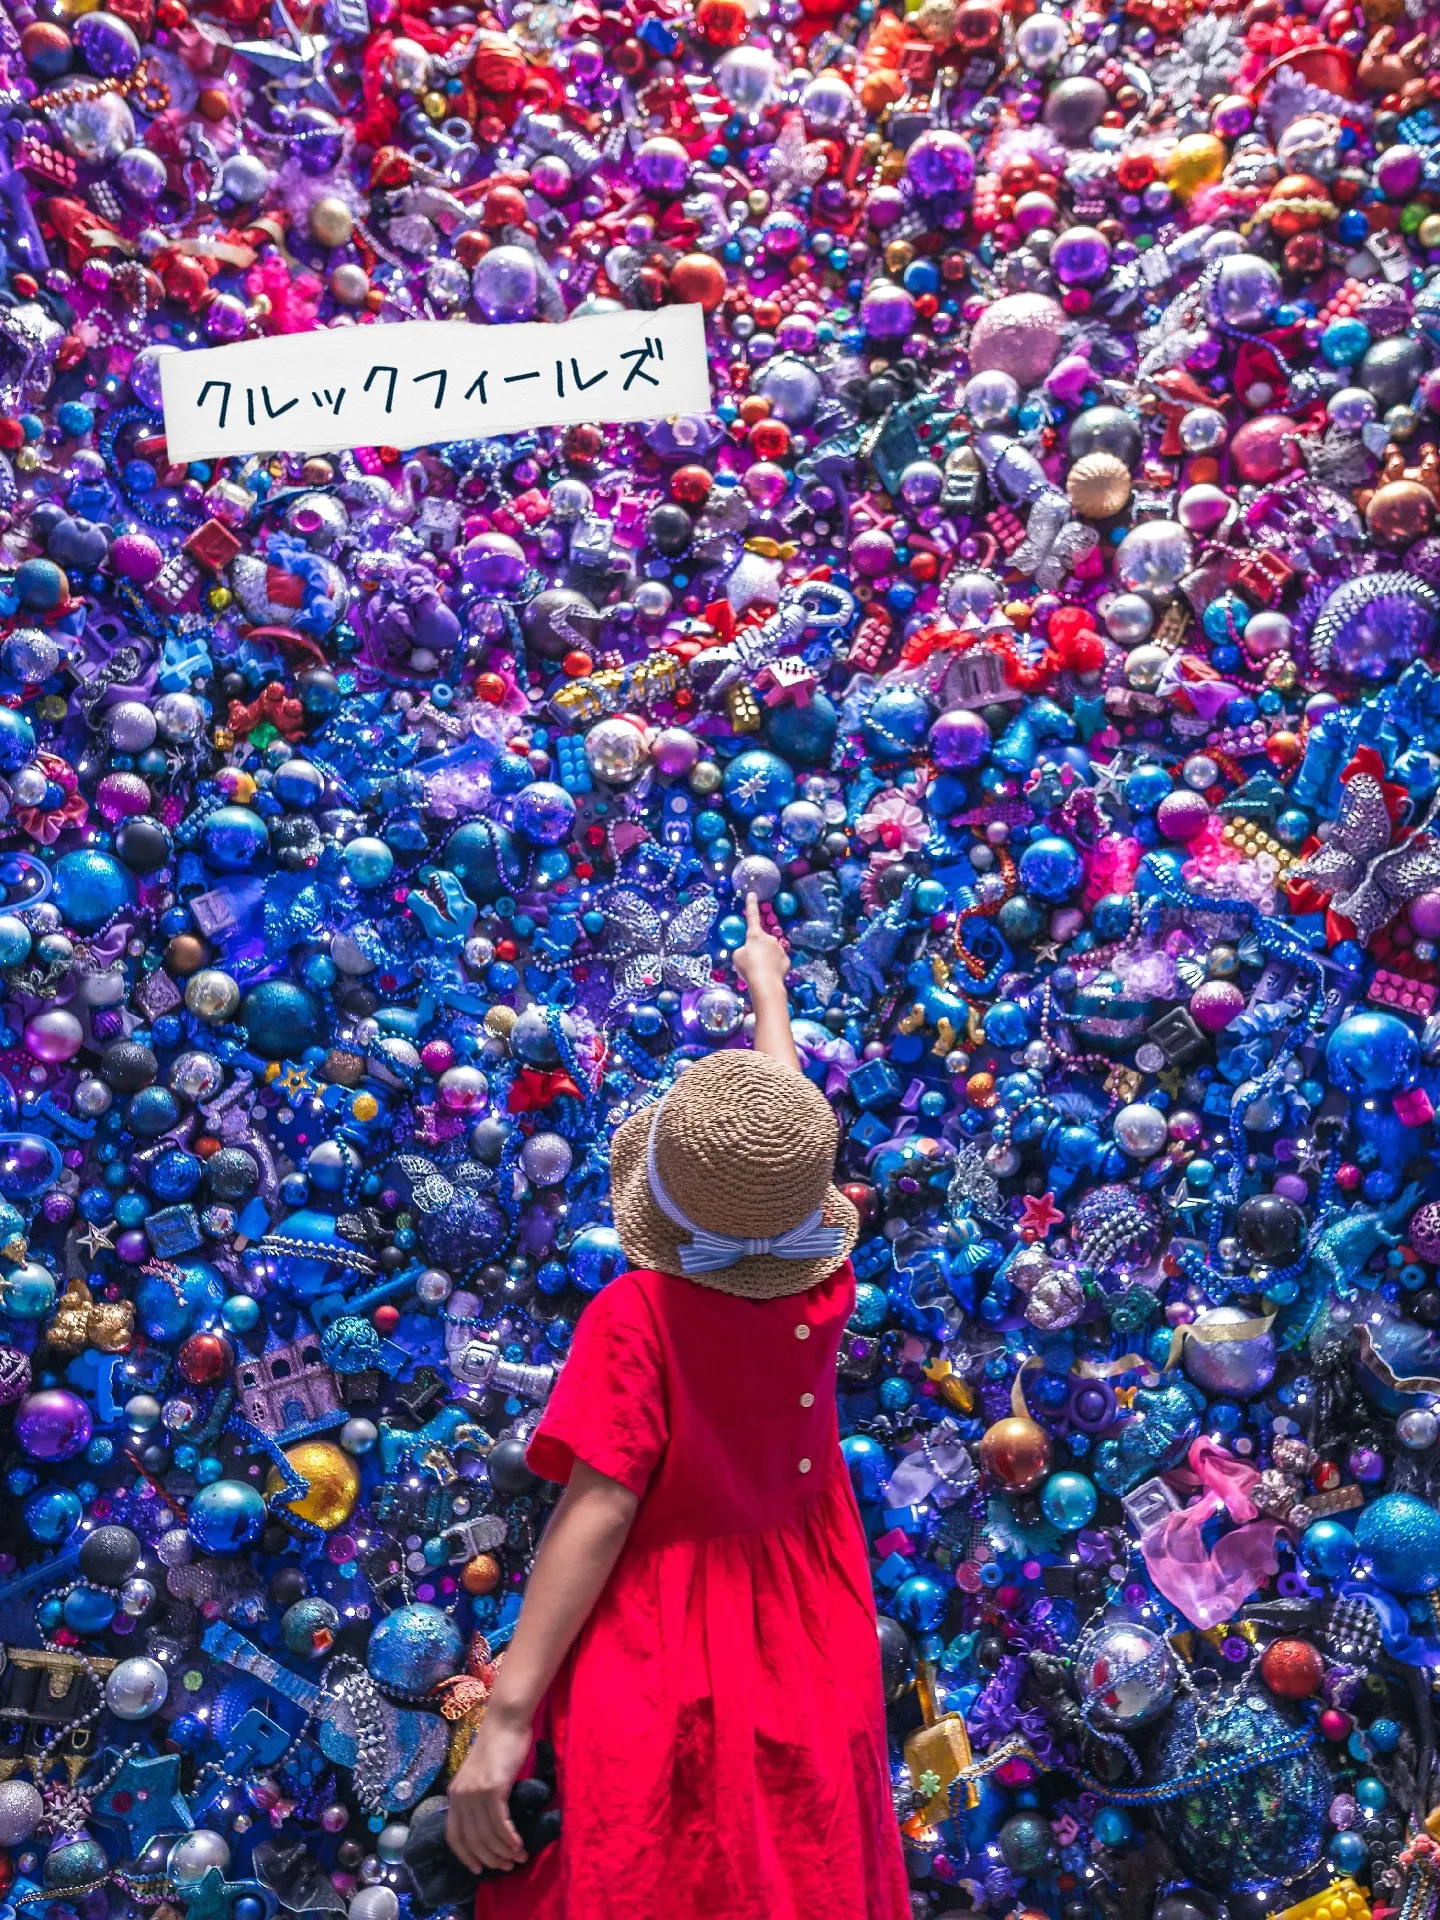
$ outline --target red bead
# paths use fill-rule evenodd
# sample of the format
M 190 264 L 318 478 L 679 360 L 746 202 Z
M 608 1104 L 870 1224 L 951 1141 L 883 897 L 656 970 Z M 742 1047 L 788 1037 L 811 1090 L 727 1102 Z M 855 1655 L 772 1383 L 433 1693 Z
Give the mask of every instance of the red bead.
M 212 1385 L 228 1377 L 233 1368 L 234 1356 L 230 1344 L 222 1335 L 212 1332 L 200 1332 L 190 1336 L 182 1345 L 177 1356 L 179 1370 L 188 1384 L 201 1386 Z
M 1305 1699 L 1317 1693 L 1324 1676 L 1324 1660 L 1318 1649 L 1306 1639 L 1287 1638 L 1272 1642 L 1260 1659 L 1260 1676 L 1272 1693 L 1284 1699 Z
M 382 1335 L 387 1335 L 393 1331 L 400 1319 L 399 1311 L 392 1305 L 386 1304 L 376 1308 L 371 1316 L 373 1324 Z

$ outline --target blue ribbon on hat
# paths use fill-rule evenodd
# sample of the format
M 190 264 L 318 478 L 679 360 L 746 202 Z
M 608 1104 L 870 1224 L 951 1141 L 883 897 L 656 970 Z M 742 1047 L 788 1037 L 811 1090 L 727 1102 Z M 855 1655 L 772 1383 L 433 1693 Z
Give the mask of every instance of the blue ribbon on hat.
M 823 1209 L 818 1207 L 796 1226 L 776 1236 L 744 1237 L 712 1232 L 695 1225 L 666 1192 L 656 1163 L 656 1136 L 658 1109 L 650 1128 L 647 1147 L 647 1178 L 653 1199 L 668 1219 L 691 1238 L 688 1245 L 680 1245 L 679 1256 L 682 1272 L 688 1276 L 728 1269 L 744 1258 L 768 1254 L 784 1259 L 836 1258 L 842 1253 L 845 1237 L 844 1227 L 823 1225 Z

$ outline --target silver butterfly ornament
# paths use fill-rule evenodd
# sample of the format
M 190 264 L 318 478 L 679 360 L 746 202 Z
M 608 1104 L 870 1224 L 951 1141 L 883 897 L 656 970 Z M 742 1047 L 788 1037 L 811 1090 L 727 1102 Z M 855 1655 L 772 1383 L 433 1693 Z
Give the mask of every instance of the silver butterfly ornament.
M 707 947 L 717 911 L 717 900 L 708 892 L 700 892 L 687 906 L 673 913 L 659 911 L 640 894 L 626 889 L 611 893 L 604 902 L 606 944 L 605 956 L 611 966 L 614 996 L 617 1001 L 668 987 L 678 991 L 704 988 L 711 980 L 711 961 Z

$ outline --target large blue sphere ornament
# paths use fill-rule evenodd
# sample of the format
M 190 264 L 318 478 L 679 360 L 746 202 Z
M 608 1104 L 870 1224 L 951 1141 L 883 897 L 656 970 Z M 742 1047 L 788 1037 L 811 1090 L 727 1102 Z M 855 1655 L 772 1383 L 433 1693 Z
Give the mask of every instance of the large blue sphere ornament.
M 547 781 L 536 781 L 525 787 L 516 798 L 513 815 L 513 830 L 523 840 L 533 846 L 554 847 L 570 837 L 576 815 L 576 802 L 563 786 Z
M 862 723 L 862 734 L 868 747 L 881 759 L 894 760 L 917 748 L 925 739 L 930 727 L 932 712 L 929 700 L 918 687 L 902 685 L 882 686 L 868 709 Z
M 509 830 L 497 822 L 481 819 L 467 822 L 456 830 L 446 842 L 441 858 L 443 868 L 457 877 L 472 901 L 481 906 L 489 905 L 519 886 L 524 872 L 523 862 Z
M 265 1503 L 260 1490 L 240 1481 L 219 1479 L 200 1489 L 191 1500 L 187 1515 L 188 1528 L 192 1538 L 206 1552 L 223 1554 L 237 1552 L 253 1543 L 264 1529 L 267 1518 Z
M 84 1506 L 71 1488 L 49 1487 L 38 1490 L 27 1499 L 22 1510 L 26 1529 L 36 1539 L 47 1544 L 54 1544 L 65 1539 L 79 1523 L 84 1513 Z
M 1300 1545 L 1301 1558 L 1309 1570 L 1332 1580 L 1348 1577 L 1354 1565 L 1357 1553 L 1356 1537 L 1340 1521 L 1332 1518 L 1323 1518 L 1312 1523 L 1302 1535 Z
M 217 809 L 204 823 L 202 838 L 206 860 L 214 868 L 222 872 L 242 872 L 251 867 L 259 855 L 269 847 L 269 831 L 263 819 L 247 807 L 227 804 Z
M 84 934 L 97 932 L 121 910 L 135 904 L 135 883 L 129 871 L 110 855 L 97 849 L 78 849 L 61 856 L 54 868 L 53 899 L 67 926 Z
M 723 786 L 726 801 L 732 813 L 741 820 L 750 820 L 762 814 L 775 814 L 795 797 L 796 785 L 794 773 L 786 761 L 765 749 L 750 749 L 737 755 L 725 770 Z
M 147 1338 L 169 1345 L 181 1336 L 211 1322 L 223 1304 L 228 1289 L 219 1271 L 204 1260 L 191 1257 L 172 1262 L 167 1275 L 149 1274 L 142 1279 L 135 1295 L 138 1320 Z
M 1069 841 L 1054 835 L 1044 835 L 1030 842 L 1021 857 L 1019 867 L 1021 883 L 1027 893 L 1049 904 L 1059 904 L 1071 898 L 1085 877 L 1083 861 L 1078 851 Z
M 1376 1582 L 1393 1593 L 1406 1596 L 1419 1596 L 1440 1588 L 1440 1512 L 1423 1500 L 1409 1493 L 1386 1493 L 1364 1508 L 1355 1526 L 1355 1546 L 1370 1560 Z
M 419 1216 L 416 1227 L 422 1249 L 428 1262 L 456 1274 L 476 1262 L 489 1259 L 499 1248 L 506 1234 L 506 1222 L 496 1202 L 487 1193 L 473 1186 L 459 1186 L 444 1209 Z
M 841 1449 L 857 1499 L 863 1502 L 874 1502 L 890 1475 L 889 1459 L 885 1447 L 872 1437 L 864 1434 L 851 1434 L 841 1441 Z
M 1420 1063 L 1419 1042 L 1413 1030 L 1394 1014 L 1368 1009 L 1351 1016 L 1334 1029 L 1326 1045 L 1326 1065 L 1331 1079 L 1344 1092 L 1352 1095 L 1396 1092 L 1412 1084 Z
M 763 724 L 764 736 L 768 744 L 789 763 L 815 767 L 828 760 L 838 729 L 838 713 L 833 703 L 824 693 L 816 692 L 804 707 L 789 702 L 767 710 Z
M 1162 1732 L 1146 1779 L 1163 1792 L 1169 1786 L 1174 1797 L 1158 1797 L 1153 1810 L 1157 1827 L 1186 1870 L 1203 1885 L 1225 1891 L 1248 1889 L 1303 1872 L 1318 1858 L 1332 1789 L 1329 1777 L 1314 1744 L 1314 1737 L 1258 1694 L 1236 1693 L 1200 1709 L 1191 1695 L 1180 1698 Z M 1266 1753 L 1299 1736 L 1307 1742 L 1291 1752 Z M 1196 1783 L 1174 1792 L 1181 1781 Z
M 928 1633 L 936 1629 L 944 1615 L 947 1603 L 947 1590 L 927 1575 L 917 1574 L 903 1581 L 895 1593 L 892 1605 L 894 1616 L 909 1628 Z
M 267 1060 L 297 1059 L 310 1047 L 322 1044 L 326 1026 L 320 1005 L 312 995 L 292 981 L 277 979 L 257 985 L 244 996 L 238 1022 L 245 1029 L 250 1047 Z
M 584 1227 L 575 1235 L 565 1253 L 566 1269 L 571 1282 L 584 1294 L 594 1295 L 627 1268 L 627 1263 L 618 1234 L 613 1227 L 595 1224 Z
M 461 1632 L 447 1613 L 425 1604 L 410 1604 L 397 1609 L 378 1624 L 369 1641 L 367 1663 L 370 1674 L 381 1687 L 410 1696 L 427 1693 L 435 1684 L 455 1673 L 460 1664 L 463 1646 Z

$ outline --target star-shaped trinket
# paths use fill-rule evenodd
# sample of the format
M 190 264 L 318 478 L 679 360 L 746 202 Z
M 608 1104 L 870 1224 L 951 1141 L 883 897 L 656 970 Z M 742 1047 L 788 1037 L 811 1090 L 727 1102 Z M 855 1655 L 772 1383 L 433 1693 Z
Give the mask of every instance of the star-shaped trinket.
M 178 1787 L 180 1756 L 175 1754 L 152 1757 L 128 1754 L 110 1782 L 93 1800 L 92 1811 L 95 1820 L 124 1827 L 129 1858 L 138 1858 L 156 1834 L 189 1831 L 195 1826 L 188 1803 Z M 119 1757 L 113 1748 L 97 1756 L 96 1767 L 102 1779 Z
M 256 1900 L 266 1917 L 273 1913 L 275 1905 L 274 1896 L 256 1880 L 243 1880 L 232 1883 L 226 1881 L 220 1869 L 212 1867 L 201 1880 L 184 1890 L 185 1920 L 234 1920 L 235 1905 L 243 1898 Z

